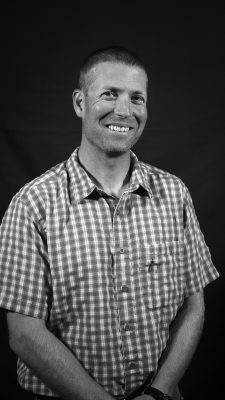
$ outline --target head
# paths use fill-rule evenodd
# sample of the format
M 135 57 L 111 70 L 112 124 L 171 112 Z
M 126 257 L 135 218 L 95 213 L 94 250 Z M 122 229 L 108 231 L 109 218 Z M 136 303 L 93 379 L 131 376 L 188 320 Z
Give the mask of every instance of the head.
M 148 76 L 147 71 L 143 63 L 139 57 L 135 53 L 128 49 L 121 46 L 111 46 L 109 47 L 101 48 L 89 54 L 84 60 L 80 68 L 78 83 L 78 89 L 83 91 L 86 95 L 88 92 L 88 88 L 91 81 L 92 76 L 91 71 L 97 64 L 106 62 L 121 63 L 125 65 L 130 66 L 138 67 L 146 72 L 146 77 Z M 148 85 L 148 79 L 147 82 Z
M 119 46 L 114 46 L 100 49 L 92 53 L 86 58 L 81 67 L 79 76 L 78 89 L 74 90 L 73 97 L 74 108 L 78 117 L 82 118 L 82 139 L 81 146 L 87 145 L 110 154 L 118 155 L 128 151 L 138 140 L 144 128 L 147 117 L 147 90 L 148 80 L 146 70 L 138 56 L 129 50 Z

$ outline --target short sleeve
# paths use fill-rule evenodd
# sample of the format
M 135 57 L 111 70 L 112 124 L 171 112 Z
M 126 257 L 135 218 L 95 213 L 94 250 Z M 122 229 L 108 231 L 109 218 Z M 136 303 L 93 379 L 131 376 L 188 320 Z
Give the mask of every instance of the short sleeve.
M 47 319 L 48 315 L 49 299 L 49 295 L 51 291 L 50 277 L 46 239 L 42 227 L 32 216 L 28 209 L 28 206 L 17 196 L 15 196 L 4 216 L 0 229 L 0 307 L 9 310 L 23 314 L 43 319 Z
M 198 222 L 191 197 L 187 188 L 185 186 L 184 191 L 184 207 L 183 211 L 184 219 L 184 264 L 185 286 L 185 295 L 186 297 L 200 291 L 208 284 L 219 277 L 219 274 L 212 262 L 210 253 L 205 241 Z

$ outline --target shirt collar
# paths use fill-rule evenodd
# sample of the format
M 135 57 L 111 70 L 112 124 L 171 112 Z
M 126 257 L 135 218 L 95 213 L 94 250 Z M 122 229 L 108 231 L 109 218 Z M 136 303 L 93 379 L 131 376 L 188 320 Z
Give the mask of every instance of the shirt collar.
M 71 199 L 74 198 L 78 202 L 89 196 L 94 190 L 98 189 L 96 185 L 82 166 L 79 161 L 78 152 L 80 147 L 77 147 L 71 155 L 66 164 L 70 179 L 70 191 Z M 137 157 L 131 150 L 130 152 L 132 167 L 132 173 L 128 190 L 132 192 L 136 190 L 141 186 L 147 191 L 150 197 L 152 196 L 152 192 L 150 186 L 149 178 L 145 172 L 141 162 L 139 162 Z
M 132 167 L 132 173 L 130 182 L 130 186 L 129 188 L 133 190 L 131 191 L 137 190 L 140 186 L 145 189 L 148 193 L 151 198 L 152 194 L 152 191 L 150 185 L 149 177 L 144 168 L 143 163 L 140 162 L 135 154 L 131 151 L 130 151 Z
M 95 183 L 92 180 L 88 174 L 85 170 L 80 164 L 78 155 L 79 147 L 77 147 L 73 153 L 71 155 L 67 162 L 67 169 L 69 174 L 70 180 L 70 190 L 71 198 L 73 198 L 78 202 L 90 195 L 95 189 L 96 187 Z

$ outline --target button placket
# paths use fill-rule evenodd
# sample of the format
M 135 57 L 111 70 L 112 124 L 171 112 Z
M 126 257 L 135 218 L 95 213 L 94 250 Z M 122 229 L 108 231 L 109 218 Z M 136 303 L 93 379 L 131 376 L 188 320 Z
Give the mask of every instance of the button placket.
M 130 292 L 130 288 L 125 284 L 123 284 L 121 288 L 121 291 L 124 293 L 129 293 Z
M 130 362 L 128 366 L 129 370 L 134 370 L 138 367 L 137 366 L 134 362 Z
M 124 324 L 124 331 L 126 332 L 130 332 L 131 330 L 130 324 L 127 322 Z

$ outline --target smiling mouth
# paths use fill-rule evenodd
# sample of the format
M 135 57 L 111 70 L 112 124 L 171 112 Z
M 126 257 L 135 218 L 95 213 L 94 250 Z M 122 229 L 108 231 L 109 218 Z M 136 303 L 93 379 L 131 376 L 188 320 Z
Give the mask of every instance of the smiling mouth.
M 106 128 L 108 128 L 112 131 L 123 132 L 127 132 L 131 129 L 133 128 L 131 127 L 120 126 L 111 124 L 106 126 L 108 127 Z

